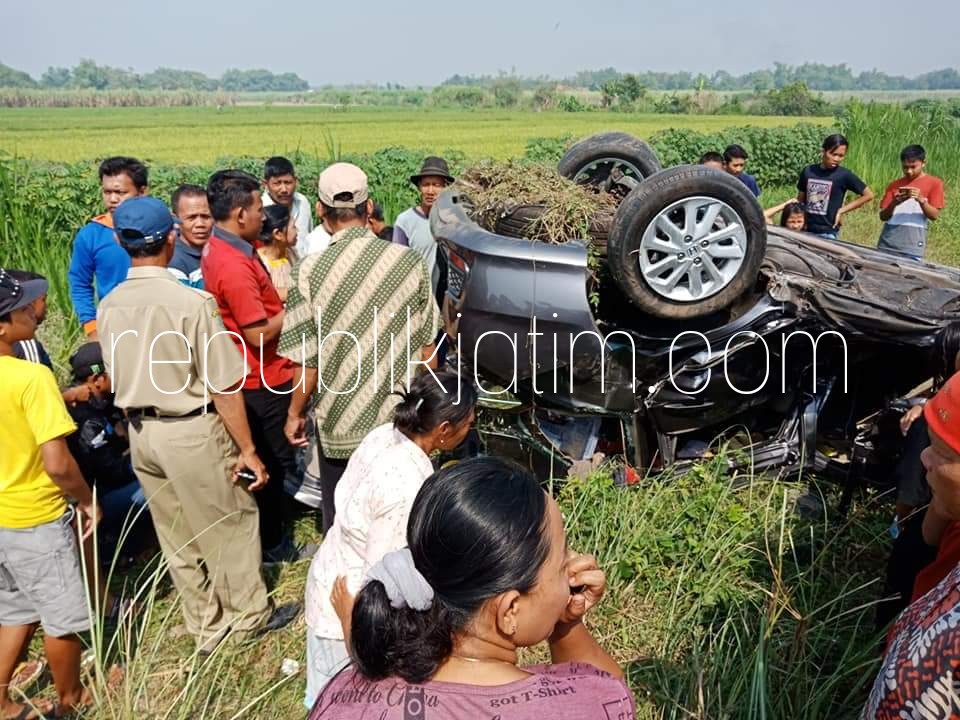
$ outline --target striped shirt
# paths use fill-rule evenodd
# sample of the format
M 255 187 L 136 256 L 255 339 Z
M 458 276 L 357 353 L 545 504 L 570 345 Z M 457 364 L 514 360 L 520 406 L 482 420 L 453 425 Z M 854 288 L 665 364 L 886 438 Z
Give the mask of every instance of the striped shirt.
M 347 459 L 369 432 L 389 419 L 396 401 L 389 396 L 420 368 L 407 362 L 420 362 L 420 348 L 433 344 L 441 322 L 426 269 L 418 255 L 406 248 L 377 238 L 367 227 L 357 227 L 337 232 L 324 252 L 308 256 L 294 268 L 278 350 L 279 354 L 307 367 L 320 369 L 316 405 L 318 437 L 325 456 L 335 459 Z

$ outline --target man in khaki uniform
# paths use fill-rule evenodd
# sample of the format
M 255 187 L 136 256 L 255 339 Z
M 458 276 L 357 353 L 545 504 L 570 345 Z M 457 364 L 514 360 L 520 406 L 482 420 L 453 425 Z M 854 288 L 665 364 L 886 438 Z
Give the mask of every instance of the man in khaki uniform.
M 114 213 L 114 226 L 119 242 L 131 257 L 132 266 L 126 279 L 99 306 L 97 321 L 106 369 L 112 380 L 116 403 L 130 419 L 130 441 L 133 466 L 147 496 L 149 508 L 170 574 L 181 596 L 186 628 L 196 639 L 200 653 L 207 654 L 229 633 L 246 637 L 285 626 L 300 612 L 297 603 L 273 609 L 262 577 L 257 505 L 250 493 L 268 482 L 264 466 L 255 452 L 241 395 L 234 392 L 247 374 L 244 359 L 220 322 L 216 302 L 210 294 L 183 286 L 165 269 L 176 247 L 172 216 L 164 204 L 153 197 L 140 197 L 123 202 Z

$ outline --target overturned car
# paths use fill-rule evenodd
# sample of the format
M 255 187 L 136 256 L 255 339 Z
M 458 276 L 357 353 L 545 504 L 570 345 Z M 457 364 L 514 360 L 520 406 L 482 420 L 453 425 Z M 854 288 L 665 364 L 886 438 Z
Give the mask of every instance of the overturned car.
M 635 469 L 656 470 L 709 457 L 723 440 L 738 450 L 727 455 L 731 468 L 810 470 L 848 480 L 854 475 L 883 482 L 899 452 L 898 419 L 906 400 L 926 389 L 929 349 L 943 324 L 960 319 L 960 271 L 764 224 L 761 207 L 737 178 L 695 165 L 660 170 L 653 152 L 639 140 L 617 133 L 590 138 L 574 147 L 559 167 L 567 177 L 619 195 L 620 202 L 601 247 L 600 302 L 595 308 L 587 299 L 588 252 L 581 241 L 554 245 L 483 229 L 471 217 L 471 197 L 456 189 L 444 192 L 431 213 L 431 229 L 448 261 L 444 319 L 462 372 L 474 372 L 484 388 L 485 421 L 480 432 L 488 449 L 515 457 L 537 470 L 556 474 L 597 452 L 623 456 Z

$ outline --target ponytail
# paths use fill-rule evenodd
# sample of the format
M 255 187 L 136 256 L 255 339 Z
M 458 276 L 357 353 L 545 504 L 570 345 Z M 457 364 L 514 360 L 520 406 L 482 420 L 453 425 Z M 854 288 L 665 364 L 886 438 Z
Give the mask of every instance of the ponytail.
M 352 614 L 351 655 L 361 675 L 372 681 L 395 676 L 415 685 L 430 679 L 452 652 L 455 641 L 488 600 L 512 589 L 525 594 L 533 589 L 551 547 L 544 531 L 547 524 L 547 499 L 535 478 L 519 466 L 496 458 L 481 457 L 459 462 L 428 477 L 413 503 L 407 529 L 407 540 L 413 565 L 434 593 L 429 609 L 419 611 L 406 607 L 394 607 L 382 580 L 369 580 L 357 595 Z
M 435 373 L 425 372 L 416 376 L 412 382 L 409 390 L 396 392 L 402 400 L 394 409 L 393 421 L 395 428 L 411 435 L 421 435 L 429 432 L 445 422 L 456 426 L 468 418 L 477 401 L 477 393 L 475 387 L 456 373 L 448 371 L 440 371 Z

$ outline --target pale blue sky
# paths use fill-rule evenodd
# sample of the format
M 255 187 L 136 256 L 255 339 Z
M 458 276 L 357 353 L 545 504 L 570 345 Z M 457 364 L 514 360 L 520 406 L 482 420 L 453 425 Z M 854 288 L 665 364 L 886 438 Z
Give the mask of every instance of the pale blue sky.
M 436 84 L 453 73 L 480 74 L 515 69 L 519 74 L 563 76 L 584 69 L 613 66 L 621 70 L 687 70 L 707 73 L 723 68 L 736 74 L 782 62 L 848 63 L 857 71 L 875 67 L 888 73 L 913 75 L 932 69 L 960 65 L 960 2 L 956 0 L 871 0 L 864 2 L 757 0 L 606 0 L 589 2 L 560 0 L 410 3 L 384 0 L 333 3 L 329 1 L 273 3 L 262 0 L 132 0 L 95 3 L 75 0 L 0 0 L 0 61 L 39 76 L 48 65 L 73 65 L 82 57 L 143 72 L 162 65 L 219 75 L 227 67 L 265 67 L 274 71 L 295 71 L 314 85 L 388 81 L 406 84 Z

